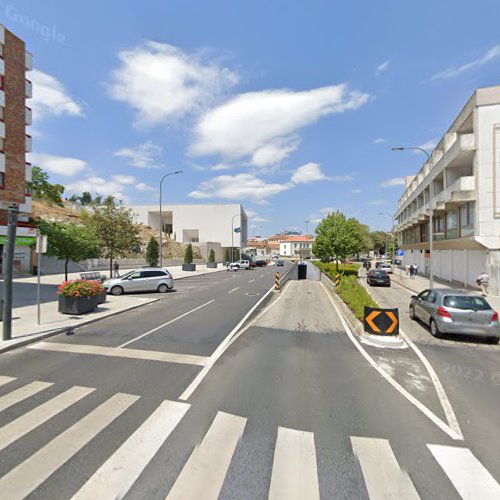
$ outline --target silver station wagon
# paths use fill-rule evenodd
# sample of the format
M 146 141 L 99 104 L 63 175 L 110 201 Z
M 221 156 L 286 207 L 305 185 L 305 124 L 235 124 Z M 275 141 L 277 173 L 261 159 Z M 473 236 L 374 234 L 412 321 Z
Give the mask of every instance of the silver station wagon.
M 174 287 L 174 281 L 172 275 L 164 268 L 144 267 L 130 272 L 118 278 L 111 278 L 104 281 L 103 285 L 107 293 L 118 296 L 126 292 L 148 292 L 156 291 L 162 293 L 166 292 Z
M 462 289 L 435 289 L 431 290 L 425 290 L 418 295 L 412 296 L 409 308 L 409 314 L 412 319 L 418 319 L 430 327 L 431 334 L 435 337 L 440 337 L 444 334 L 458 334 L 487 337 L 490 342 L 498 343 L 500 339 L 500 327 L 498 313 L 494 311 L 486 299 L 478 295 Z

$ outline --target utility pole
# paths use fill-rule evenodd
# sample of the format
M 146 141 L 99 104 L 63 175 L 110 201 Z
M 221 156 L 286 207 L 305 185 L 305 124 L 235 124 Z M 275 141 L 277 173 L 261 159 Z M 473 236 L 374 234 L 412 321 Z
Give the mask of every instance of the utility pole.
M 306 226 L 306 233 L 305 233 L 307 236 L 308 232 L 308 225 L 311 221 L 310 220 L 306 220 L 305 222 Z
M 7 236 L 6 257 L 4 260 L 4 292 L 3 315 L 3 333 L 2 337 L 4 341 L 12 339 L 12 292 L 13 270 L 14 255 L 17 223 L 18 211 L 17 204 L 8 208 L 8 227 Z

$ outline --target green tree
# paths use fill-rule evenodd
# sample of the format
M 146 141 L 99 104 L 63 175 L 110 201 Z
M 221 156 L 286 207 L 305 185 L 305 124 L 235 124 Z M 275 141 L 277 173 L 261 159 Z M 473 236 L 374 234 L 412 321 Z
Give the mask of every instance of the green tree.
M 47 235 L 48 240 L 47 251 L 48 255 L 65 261 L 65 280 L 68 280 L 68 261 L 79 262 L 86 259 L 99 257 L 99 240 L 93 231 L 84 225 L 71 222 L 51 222 L 41 221 L 38 226 L 42 233 Z
M 146 249 L 146 260 L 149 266 L 154 267 L 158 266 L 159 256 L 159 245 L 156 239 L 152 235 Z
M 366 231 L 356 218 L 351 218 L 347 219 L 343 213 L 339 211 L 331 213 L 319 223 L 315 230 L 317 235 L 316 239 L 313 245 L 313 254 L 323 260 L 328 260 L 333 257 L 337 260 L 337 272 L 338 270 L 338 260 L 343 259 L 360 251 L 362 247 Z
M 135 223 L 134 216 L 131 210 L 123 206 L 124 205 L 111 196 L 106 198 L 102 204 L 93 203 L 88 210 L 82 211 L 82 218 L 84 222 L 98 237 L 100 244 L 100 255 L 105 258 L 109 259 L 110 271 L 110 275 L 112 275 L 113 259 L 130 255 L 134 250 L 139 242 L 139 231 L 138 227 Z
M 374 231 L 370 233 L 370 237 L 373 242 L 373 250 L 380 255 L 386 252 L 386 243 L 388 240 L 388 235 L 383 231 Z
M 214 249 L 211 249 L 209 253 L 209 255 L 208 262 L 213 263 L 215 262 L 215 254 Z
M 186 246 L 184 258 L 184 263 L 189 264 L 191 264 L 193 261 L 193 251 L 192 244 L 190 243 Z
M 90 192 L 83 192 L 81 196 L 79 196 L 79 200 L 82 206 L 83 205 L 90 205 L 92 202 L 93 201 L 92 196 Z
M 33 198 L 62 206 L 62 196 L 64 192 L 64 187 L 60 184 L 50 184 L 48 175 L 44 170 L 37 166 L 32 167 L 32 180 L 28 185 L 31 190 Z
M 230 261 L 230 253 L 229 248 L 226 248 L 224 254 L 224 262 L 226 263 Z

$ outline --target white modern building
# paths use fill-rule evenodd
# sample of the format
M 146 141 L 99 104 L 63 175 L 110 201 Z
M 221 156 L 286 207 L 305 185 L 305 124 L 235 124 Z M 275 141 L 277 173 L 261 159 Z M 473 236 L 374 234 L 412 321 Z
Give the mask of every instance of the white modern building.
M 301 236 L 288 236 L 287 238 L 279 242 L 279 255 L 289 257 L 312 257 L 312 246 L 314 242 L 314 238 L 306 235 Z
M 500 287 L 500 86 L 476 89 L 430 156 L 415 176 L 407 178 L 406 188 L 399 201 L 395 217 L 397 224 L 395 228 L 401 246 L 404 250 L 404 264 L 416 263 L 426 275 L 429 269 L 429 214 L 433 210 L 433 252 L 432 261 L 434 276 L 460 284 L 473 285 L 477 276 L 483 271 L 489 272 L 491 292 L 498 294 Z
M 205 258 L 210 249 L 214 249 L 217 260 L 223 260 L 225 248 L 241 248 L 245 246 L 247 241 L 247 216 L 241 204 L 167 204 L 162 206 L 162 212 L 163 232 L 173 241 L 181 243 L 192 243 L 200 247 L 200 251 Z M 130 206 L 138 221 L 156 230 L 160 230 L 160 212 L 159 205 Z

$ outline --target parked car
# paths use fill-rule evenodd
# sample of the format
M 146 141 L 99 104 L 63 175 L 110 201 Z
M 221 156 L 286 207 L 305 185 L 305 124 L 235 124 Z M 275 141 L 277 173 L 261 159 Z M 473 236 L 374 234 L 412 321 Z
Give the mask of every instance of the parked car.
M 280 267 L 284 266 L 284 261 L 282 260 L 278 260 L 276 264 L 276 265 Z
M 392 274 L 393 272 L 393 268 L 391 264 L 383 263 L 379 265 L 377 269 L 383 271 L 384 271 L 389 274 Z
M 167 269 L 151 267 L 145 267 L 130 272 L 118 278 L 113 278 L 107 279 L 102 283 L 107 293 L 117 296 L 121 295 L 126 292 L 153 291 L 164 293 L 174 288 L 174 281 L 172 275 Z
M 418 319 L 430 327 L 431 334 L 438 338 L 447 333 L 486 337 L 493 343 L 498 343 L 500 339 L 500 326 L 498 314 L 491 306 L 486 299 L 467 290 L 457 289 L 434 289 L 424 291 L 417 295 L 412 296 L 409 307 L 409 314 L 412 319 Z
M 239 261 L 233 262 L 228 265 L 227 268 L 228 271 L 236 271 L 240 269 L 245 269 L 249 270 L 251 268 L 250 263 L 250 261 L 246 260 L 241 260 Z
M 386 286 L 390 287 L 391 283 L 390 278 L 387 272 L 380 270 L 375 269 L 369 271 L 367 275 L 367 282 L 370 286 L 377 285 Z
M 267 261 L 263 260 L 256 260 L 255 262 L 255 266 L 258 267 L 264 267 L 268 264 Z

